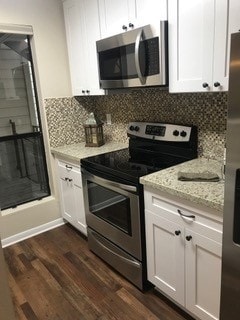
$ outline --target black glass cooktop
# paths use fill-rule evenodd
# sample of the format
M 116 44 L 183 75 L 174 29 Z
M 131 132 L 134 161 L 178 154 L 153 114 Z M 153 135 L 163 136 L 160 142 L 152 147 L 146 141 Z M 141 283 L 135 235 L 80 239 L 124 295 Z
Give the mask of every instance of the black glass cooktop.
M 183 162 L 183 159 L 164 154 L 160 155 L 146 154 L 141 151 L 141 154 L 132 152 L 128 149 L 124 149 L 122 150 L 116 151 L 95 156 L 84 159 L 81 160 L 82 167 L 88 170 L 91 169 L 97 170 L 99 174 L 99 172 L 103 172 L 110 175 L 121 178 L 125 180 L 134 182 L 138 182 L 140 177 L 160 170 L 182 162 Z

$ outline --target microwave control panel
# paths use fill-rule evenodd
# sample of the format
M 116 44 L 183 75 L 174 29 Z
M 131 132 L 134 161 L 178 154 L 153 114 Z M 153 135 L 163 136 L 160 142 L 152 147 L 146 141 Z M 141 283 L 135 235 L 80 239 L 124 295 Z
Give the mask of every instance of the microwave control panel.
M 146 64 L 148 67 L 146 71 L 146 76 L 154 75 L 159 73 L 159 38 L 157 37 L 146 40 L 144 40 L 146 52 L 146 58 L 147 62 Z

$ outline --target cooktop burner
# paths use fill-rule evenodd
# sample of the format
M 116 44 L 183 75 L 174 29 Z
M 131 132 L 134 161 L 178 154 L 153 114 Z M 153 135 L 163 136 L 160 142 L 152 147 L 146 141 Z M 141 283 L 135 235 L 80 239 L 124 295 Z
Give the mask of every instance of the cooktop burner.
M 140 177 L 169 167 L 194 158 L 197 156 L 196 139 L 196 127 L 188 127 L 164 124 L 134 123 L 129 125 L 128 136 L 130 137 L 129 142 L 129 148 L 103 154 L 80 160 L 82 165 L 87 170 L 95 170 L 98 174 L 100 173 L 128 181 L 138 183 Z M 195 133 L 194 141 L 192 141 L 191 136 Z
M 132 159 L 128 149 L 124 149 L 108 153 L 103 154 L 89 158 L 83 159 L 82 164 L 87 160 L 88 164 L 98 170 L 102 171 L 107 171 L 111 172 L 111 174 L 115 175 L 119 175 L 127 179 L 134 179 L 138 180 L 142 176 L 161 169 L 154 167 L 150 164 L 143 160 L 143 161 L 136 159 Z

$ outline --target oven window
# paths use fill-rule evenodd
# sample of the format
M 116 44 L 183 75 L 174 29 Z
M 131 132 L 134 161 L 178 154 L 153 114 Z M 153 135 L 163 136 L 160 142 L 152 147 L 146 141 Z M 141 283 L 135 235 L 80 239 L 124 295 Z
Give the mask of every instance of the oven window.
M 88 181 L 88 189 L 89 209 L 91 213 L 102 219 L 117 228 L 126 233 L 130 235 L 132 234 L 131 227 L 130 199 L 127 197 L 121 194 L 111 190 L 103 187 L 97 184 Z

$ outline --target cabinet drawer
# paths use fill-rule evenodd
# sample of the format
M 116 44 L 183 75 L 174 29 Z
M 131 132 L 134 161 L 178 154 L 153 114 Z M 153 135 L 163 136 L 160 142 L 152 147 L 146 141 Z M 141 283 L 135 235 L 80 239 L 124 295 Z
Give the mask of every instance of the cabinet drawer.
M 195 232 L 199 233 L 217 242 L 222 243 L 222 224 L 219 222 L 208 218 L 188 208 L 186 208 L 180 205 L 173 204 L 164 200 L 156 193 L 145 191 L 144 193 L 146 214 L 151 213 L 173 222 L 178 224 L 184 228 L 189 228 Z
M 80 167 L 79 167 L 70 163 L 59 161 L 58 162 L 58 169 L 59 175 L 61 179 L 68 179 L 74 181 L 74 183 L 82 187 L 82 183 Z

